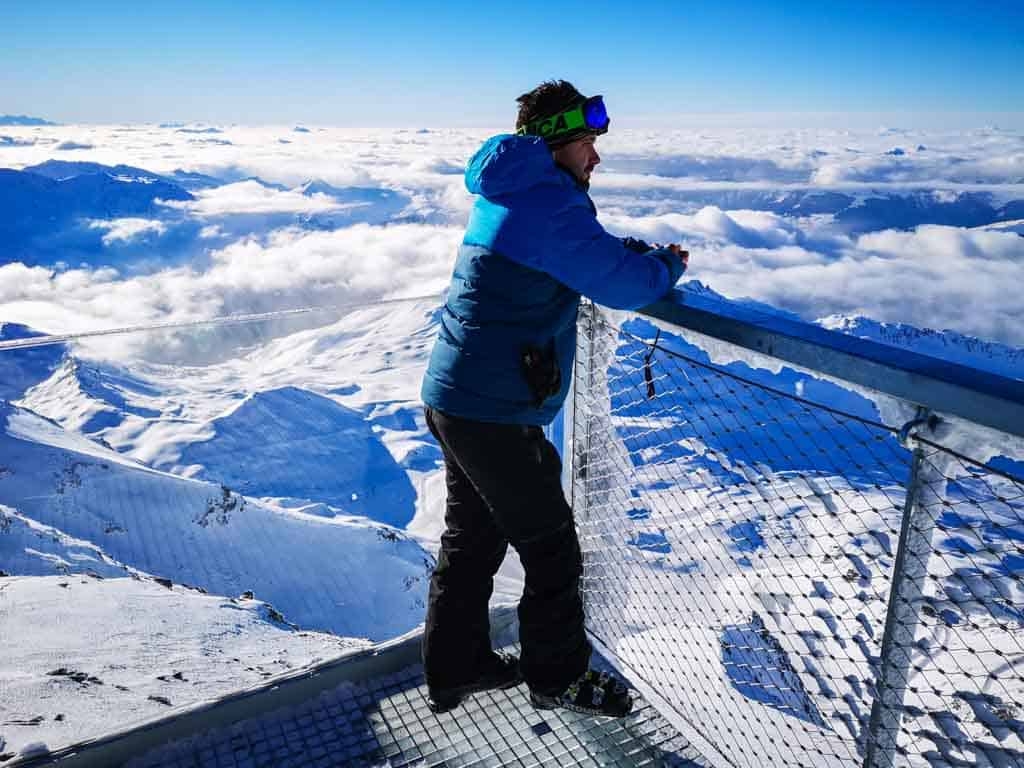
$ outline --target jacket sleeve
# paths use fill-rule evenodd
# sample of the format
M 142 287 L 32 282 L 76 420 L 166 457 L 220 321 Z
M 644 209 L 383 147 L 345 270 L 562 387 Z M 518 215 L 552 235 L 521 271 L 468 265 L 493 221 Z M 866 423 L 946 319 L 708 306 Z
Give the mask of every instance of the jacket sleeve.
M 620 309 L 634 309 L 653 303 L 675 285 L 685 268 L 679 257 L 666 249 L 661 249 L 640 253 L 630 249 L 622 240 L 605 231 L 589 208 L 574 204 L 562 210 L 555 217 L 540 260 L 540 268 L 574 290 L 605 306 Z

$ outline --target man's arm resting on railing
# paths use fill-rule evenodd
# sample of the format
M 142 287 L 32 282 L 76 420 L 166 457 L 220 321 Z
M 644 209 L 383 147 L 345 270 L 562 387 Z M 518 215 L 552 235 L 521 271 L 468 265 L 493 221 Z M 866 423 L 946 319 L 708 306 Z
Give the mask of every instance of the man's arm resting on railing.
M 540 268 L 571 288 L 603 305 L 619 309 L 635 309 L 649 304 L 662 296 L 675 285 L 686 269 L 685 251 L 677 246 L 653 249 L 642 253 L 606 231 L 589 211 L 578 205 L 560 212 L 555 218 L 540 263 Z

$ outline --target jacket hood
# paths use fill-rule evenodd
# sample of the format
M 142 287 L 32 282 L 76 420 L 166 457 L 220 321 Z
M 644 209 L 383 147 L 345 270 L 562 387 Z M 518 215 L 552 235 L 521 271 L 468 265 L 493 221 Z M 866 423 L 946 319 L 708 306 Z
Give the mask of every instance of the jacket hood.
M 541 137 L 510 135 L 495 136 L 487 140 L 469 161 L 465 174 L 465 184 L 470 193 L 490 198 L 523 190 L 539 183 L 556 169 L 550 150 Z

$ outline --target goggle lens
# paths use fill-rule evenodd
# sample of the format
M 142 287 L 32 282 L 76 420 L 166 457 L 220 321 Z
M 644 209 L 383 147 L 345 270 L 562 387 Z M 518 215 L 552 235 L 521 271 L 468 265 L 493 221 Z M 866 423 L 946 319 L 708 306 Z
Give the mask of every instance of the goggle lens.
M 586 101 L 583 105 L 583 113 L 585 124 L 588 128 L 596 130 L 603 130 L 609 125 L 609 119 L 602 96 L 596 96 Z

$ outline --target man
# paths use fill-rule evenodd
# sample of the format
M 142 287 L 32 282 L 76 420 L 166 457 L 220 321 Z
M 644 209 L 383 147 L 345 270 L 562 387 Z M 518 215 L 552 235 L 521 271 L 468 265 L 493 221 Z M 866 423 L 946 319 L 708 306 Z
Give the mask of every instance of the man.
M 576 320 L 580 295 L 614 308 L 638 308 L 668 292 L 684 271 L 688 255 L 677 246 L 652 248 L 641 241 L 614 237 L 601 228 L 588 192 L 591 173 L 600 161 L 594 139 L 608 130 L 609 120 L 600 96 L 587 99 L 566 81 L 551 81 L 518 98 L 517 134 L 492 137 L 469 162 L 465 177 L 469 192 L 478 195 L 459 252 L 422 392 L 427 424 L 444 452 L 447 488 L 446 527 L 430 588 L 423 649 L 430 707 L 436 712 L 451 710 L 469 693 L 527 682 L 534 707 L 562 707 L 596 715 L 625 716 L 633 703 L 621 680 L 588 669 L 590 655 L 579 588 L 582 560 L 572 513 L 562 491 L 560 457 L 541 429 L 555 417 L 568 391 L 576 342 Z M 494 578 L 510 544 L 517 550 L 526 576 L 519 607 L 521 660 L 495 653 L 490 646 L 488 608 Z

